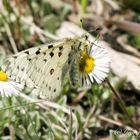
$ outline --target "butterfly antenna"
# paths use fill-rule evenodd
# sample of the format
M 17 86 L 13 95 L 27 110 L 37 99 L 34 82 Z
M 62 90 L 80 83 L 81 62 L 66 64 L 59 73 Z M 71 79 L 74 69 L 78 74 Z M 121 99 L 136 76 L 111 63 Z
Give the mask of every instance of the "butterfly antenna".
M 102 29 L 99 27 L 98 28 L 87 31 L 90 33 L 94 32 L 98 32 Z
M 98 41 L 102 36 L 103 35 L 99 32 L 101 29 L 102 28 L 97 28 L 93 30 L 88 31 L 90 32 L 88 33 L 97 32 L 96 36 L 95 37 L 95 41 L 94 42 Z
M 89 33 L 95 32 L 99 32 L 101 29 L 99 26 L 98 28 L 87 31 Z M 99 38 L 102 36 L 100 35 L 102 34 L 98 33 L 95 38 L 95 41 L 92 43 L 94 43 L 99 40 Z M 80 22 L 81 27 L 83 30 L 83 19 L 81 17 Z M 88 38 L 88 34 L 86 33 L 84 35 L 86 41 Z

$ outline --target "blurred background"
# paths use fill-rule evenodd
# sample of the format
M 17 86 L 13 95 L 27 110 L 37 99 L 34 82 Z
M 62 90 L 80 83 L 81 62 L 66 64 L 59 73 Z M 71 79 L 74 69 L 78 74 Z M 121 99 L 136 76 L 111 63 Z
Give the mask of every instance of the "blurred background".
M 32 47 L 54 41 L 64 37 L 68 37 L 72 34 L 77 35 L 82 35 L 84 31 L 89 32 L 95 39 L 98 35 L 98 45 L 108 49 L 111 59 L 111 70 L 109 75 L 109 79 L 114 88 L 118 91 L 125 105 L 128 114 L 124 113 L 119 105 L 120 99 L 116 100 L 112 91 L 106 82 L 101 85 L 94 84 L 91 89 L 81 92 L 74 91 L 70 89 L 69 84 L 65 84 L 62 94 L 55 102 L 51 102 L 42 100 L 38 100 L 30 94 L 29 90 L 24 90 L 24 97 L 14 97 L 8 98 L 4 97 L 0 97 L 0 140 L 83 140 L 140 140 L 140 134 L 138 130 L 140 130 L 140 0 L 0 0 L 0 67 L 6 57 Z M 133 125 L 128 116 L 129 115 L 133 122 Z

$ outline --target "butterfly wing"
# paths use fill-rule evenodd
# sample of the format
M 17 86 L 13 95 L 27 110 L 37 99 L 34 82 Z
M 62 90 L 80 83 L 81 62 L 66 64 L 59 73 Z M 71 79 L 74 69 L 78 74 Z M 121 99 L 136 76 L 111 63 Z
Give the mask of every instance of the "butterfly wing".
M 48 98 L 49 99 L 53 99 L 57 96 L 58 96 L 61 90 L 63 68 L 66 64 L 71 50 L 71 46 L 74 42 L 70 39 L 64 39 L 64 40 L 56 42 L 56 43 L 45 45 L 29 49 L 21 52 L 13 56 L 6 61 L 2 67 L 3 70 L 8 74 L 11 79 L 34 89 L 33 92 L 40 95 L 42 97 Z

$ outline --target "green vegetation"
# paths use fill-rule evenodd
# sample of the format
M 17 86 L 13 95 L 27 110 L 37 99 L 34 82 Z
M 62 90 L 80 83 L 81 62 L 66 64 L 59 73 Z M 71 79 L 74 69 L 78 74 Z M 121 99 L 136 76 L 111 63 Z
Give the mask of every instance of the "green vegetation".
M 0 97 L 0 140 L 77 140 L 91 140 L 109 136 L 113 140 L 121 140 L 120 135 L 131 126 L 134 129 L 133 125 L 130 121 L 127 114 L 125 114 L 119 104 L 120 101 L 115 99 L 114 95 L 106 82 L 101 85 L 94 84 L 91 89 L 86 90 L 86 92 L 78 92 L 70 89 L 69 84 L 66 84 L 63 90 L 62 95 L 55 103 L 53 102 L 35 99 L 38 97 L 33 97 L 26 88 L 24 92 L 25 96 L 13 97 Z M 3 0 L 3 10 L 0 9 L 0 67 L 5 57 L 6 59 L 9 55 L 31 47 L 49 42 L 53 40 L 57 40 L 56 31 L 61 25 L 64 20 L 67 19 L 72 10 L 72 5 L 61 3 L 60 8 L 57 8 L 57 4 L 53 6 L 46 0 L 29 0 L 24 1 L 14 0 L 13 1 Z M 126 94 L 127 90 L 127 81 L 118 78 L 111 74 L 110 74 L 109 78 L 113 86 L 124 96 L 123 100 L 130 97 Z M 135 116 L 136 110 L 134 104 L 131 102 L 125 103 L 129 116 L 135 121 Z M 82 12 L 86 13 L 88 5 L 88 0 L 81 0 L 80 3 L 82 8 Z M 134 140 L 139 138 L 140 134 L 136 133 L 134 136 L 133 130 L 131 134 L 124 139 L 127 140 Z M 140 36 L 138 36 L 133 40 L 139 50 L 140 48 Z M 121 133 L 113 133 L 117 131 L 121 130 Z M 59 2 L 59 0 L 55 3 Z

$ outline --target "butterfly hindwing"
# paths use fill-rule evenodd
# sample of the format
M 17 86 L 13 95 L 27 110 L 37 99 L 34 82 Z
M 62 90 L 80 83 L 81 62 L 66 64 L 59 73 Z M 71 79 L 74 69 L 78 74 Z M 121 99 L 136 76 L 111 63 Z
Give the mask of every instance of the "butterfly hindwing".
M 61 50 L 61 57 L 59 54 L 60 50 L 59 49 L 55 49 L 55 50 L 51 52 L 55 54 L 52 56 L 48 56 L 47 60 L 44 65 L 40 66 L 39 66 L 42 60 L 42 59 L 37 60 L 36 63 L 36 76 L 35 74 L 35 70 L 33 75 L 33 72 L 30 76 L 30 78 L 34 80 L 35 86 L 36 84 L 39 88 L 40 86 L 40 93 L 42 97 L 46 95 L 47 95 L 49 99 L 49 97 L 54 98 L 52 97 L 57 96 L 57 93 L 60 93 L 61 87 L 62 78 L 61 80 L 62 73 L 62 69 L 66 62 L 68 58 L 68 54 L 70 50 L 68 47 L 63 50 Z

